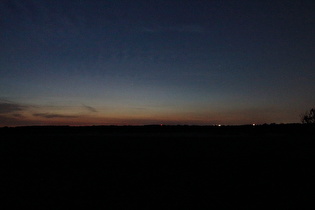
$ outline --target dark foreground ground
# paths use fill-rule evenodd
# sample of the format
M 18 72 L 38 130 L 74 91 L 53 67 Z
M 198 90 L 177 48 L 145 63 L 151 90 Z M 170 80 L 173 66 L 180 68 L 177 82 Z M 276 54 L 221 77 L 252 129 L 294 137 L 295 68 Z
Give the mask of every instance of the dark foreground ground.
M 208 209 L 212 207 L 216 209 L 255 209 L 259 208 L 272 209 L 315 209 L 315 173 L 313 172 L 315 164 L 315 126 L 289 125 L 271 125 L 269 126 L 207 127 L 178 126 L 116 127 L 36 127 L 0 128 L 1 180 L 1 191 L 6 194 L 1 204 L 12 209 L 59 209 L 67 206 L 72 209 L 79 207 L 90 209 Z

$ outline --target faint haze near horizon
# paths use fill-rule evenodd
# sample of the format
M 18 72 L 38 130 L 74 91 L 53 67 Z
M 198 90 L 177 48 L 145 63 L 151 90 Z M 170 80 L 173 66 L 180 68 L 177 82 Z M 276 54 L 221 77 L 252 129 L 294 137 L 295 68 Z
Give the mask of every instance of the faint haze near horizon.
M 134 1 L 120 0 L 115 1 L 77 0 L 66 1 L 56 0 L 39 1 L 31 0 L 5 0 L 0 2 L 0 126 L 35 125 L 108 125 L 181 124 L 208 125 L 212 124 L 293 123 L 300 121 L 300 114 L 315 106 L 315 12 L 315 3 L 310 0 L 293 1 L 275 0 L 258 1 L 180 0 L 167 1 L 161 0 Z

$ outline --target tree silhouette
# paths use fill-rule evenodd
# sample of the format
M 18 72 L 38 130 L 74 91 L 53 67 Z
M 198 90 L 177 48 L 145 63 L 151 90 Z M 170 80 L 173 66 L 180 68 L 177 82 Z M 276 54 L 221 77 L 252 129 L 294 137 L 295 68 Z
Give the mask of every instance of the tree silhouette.
M 315 124 L 315 108 L 313 108 L 308 112 L 307 112 L 301 116 L 301 119 L 302 123 L 307 124 Z

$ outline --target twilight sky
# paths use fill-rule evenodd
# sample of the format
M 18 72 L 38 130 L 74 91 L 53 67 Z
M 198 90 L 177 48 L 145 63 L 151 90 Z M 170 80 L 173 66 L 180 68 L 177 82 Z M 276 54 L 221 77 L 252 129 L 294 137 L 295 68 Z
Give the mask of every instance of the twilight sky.
M 315 0 L 152 0 L 1 0 L 0 5 L 0 126 L 35 125 L 113 125 L 173 124 L 236 124 L 259 123 L 287 123 L 300 121 L 299 115 L 315 105 Z

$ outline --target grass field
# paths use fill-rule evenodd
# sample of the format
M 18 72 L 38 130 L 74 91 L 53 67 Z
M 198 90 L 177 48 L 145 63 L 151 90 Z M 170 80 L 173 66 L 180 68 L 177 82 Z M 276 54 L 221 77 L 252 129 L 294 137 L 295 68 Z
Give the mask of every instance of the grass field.
M 224 126 L 220 127 L 190 126 L 167 126 L 119 127 L 112 126 L 78 127 L 31 127 L 1 128 L 1 165 L 2 187 L 7 197 L 4 204 L 21 209 L 30 206 L 34 209 L 57 209 L 61 206 L 70 204 L 73 208 L 85 206 L 92 209 L 115 209 L 150 208 L 207 209 L 211 207 L 237 209 L 264 207 L 274 209 L 295 209 L 302 205 L 313 209 L 315 197 L 314 189 L 315 131 L 314 126 L 298 125 L 267 125 L 263 126 Z

